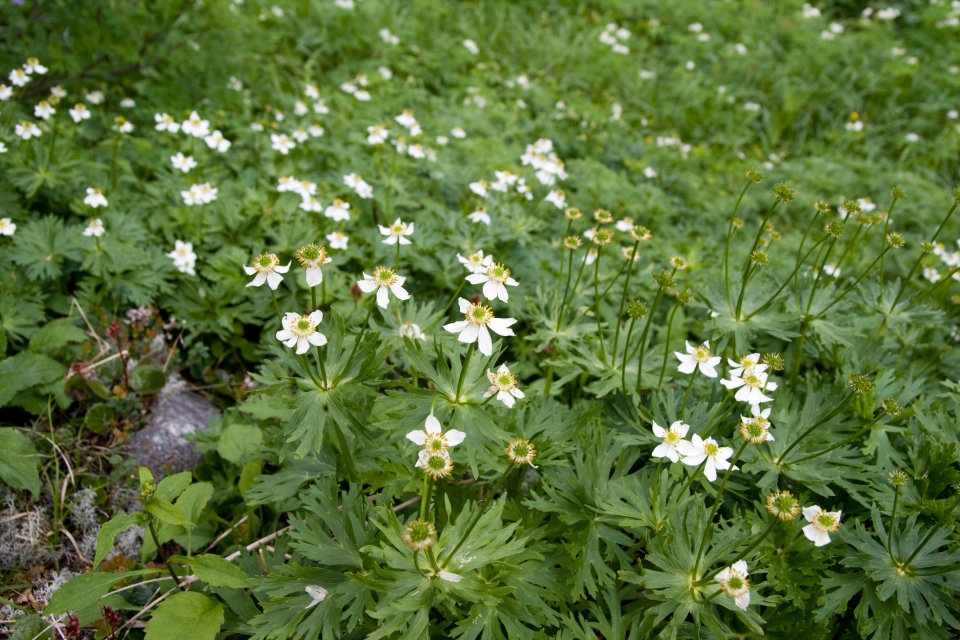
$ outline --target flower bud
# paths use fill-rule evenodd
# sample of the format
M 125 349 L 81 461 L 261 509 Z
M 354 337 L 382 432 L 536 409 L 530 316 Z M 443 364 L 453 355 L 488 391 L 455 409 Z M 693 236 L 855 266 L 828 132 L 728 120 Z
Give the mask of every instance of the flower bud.
M 674 255 L 669 259 L 669 263 L 677 270 L 684 270 L 688 268 L 688 264 L 687 260 L 683 257 L 678 255 Z
M 693 298 L 692 292 L 688 288 L 678 292 L 677 295 L 677 303 L 683 306 L 685 306 L 691 302 Z
M 895 487 L 901 487 L 906 485 L 909 481 L 909 477 L 904 471 L 897 469 L 898 470 L 893 470 L 888 473 L 888 478 L 890 483 Z
M 769 258 L 768 254 L 764 251 L 758 249 L 750 253 L 749 258 L 750 262 L 757 266 L 767 266 L 769 263 Z
M 739 217 L 734 217 L 732 221 L 732 225 L 734 229 L 741 229 L 744 227 L 745 223 L 743 219 Z
M 785 364 L 782 356 L 778 353 L 770 353 L 764 355 L 761 359 L 762 363 L 767 365 L 772 371 L 780 371 L 784 369 Z
M 573 251 L 581 247 L 583 243 L 581 237 L 574 235 L 564 238 L 563 243 L 564 248 Z
M 824 231 L 835 238 L 839 238 L 843 236 L 845 231 L 845 224 L 840 220 L 834 220 L 824 225 Z
M 640 225 L 635 225 L 629 232 L 630 237 L 637 242 L 646 242 L 652 237 L 652 233 L 647 228 Z
M 644 302 L 639 300 L 635 300 L 628 303 L 627 310 L 628 315 L 632 320 L 645 319 L 649 312 L 648 308 Z
M 773 195 L 779 200 L 785 204 L 789 204 L 795 197 L 796 193 L 795 189 L 787 184 L 781 182 L 775 186 L 772 190 Z
M 613 237 L 613 233 L 606 229 L 597 229 L 593 236 L 592 241 L 595 245 L 601 246 L 612 243 Z
M 791 521 L 800 513 L 800 506 L 798 500 L 788 491 L 778 491 L 768 495 L 766 502 L 766 508 L 771 515 L 783 521 Z
M 899 249 L 903 247 L 905 243 L 903 236 L 898 232 L 893 232 L 887 233 L 886 237 L 886 241 L 889 246 L 894 249 Z
M 921 251 L 924 253 L 930 253 L 932 252 L 937 248 L 933 242 L 925 241 L 920 244 Z
M 894 198 L 898 200 L 906 198 L 906 194 L 904 190 L 899 187 L 893 187 L 890 192 L 890 195 Z
M 411 549 L 415 551 L 424 551 L 430 548 L 435 544 L 437 532 L 433 524 L 429 522 L 418 520 L 414 520 L 404 526 L 402 537 L 405 544 Z
M 759 184 L 765 178 L 756 168 L 752 168 L 745 173 L 746 177 L 753 182 Z
M 899 416 L 901 412 L 901 408 L 898 403 L 894 398 L 887 398 L 881 402 L 881 407 L 889 416 L 894 417 Z
M 831 208 L 829 204 L 822 200 L 818 200 L 813 204 L 818 214 L 826 214 L 831 212 Z
M 613 215 L 610 212 L 603 209 L 596 209 L 593 215 L 594 219 L 600 224 L 603 225 L 612 223 L 614 219 Z
M 581 219 L 582 215 L 581 211 L 575 207 L 570 207 L 564 210 L 564 214 L 565 218 L 571 221 Z
M 862 209 L 860 205 L 857 201 L 844 201 L 842 204 L 843 209 L 847 212 L 847 214 L 852 216 L 856 216 L 862 213 Z
M 673 276 L 668 270 L 664 270 L 652 276 L 655 282 L 660 289 L 667 289 L 673 287 L 675 283 Z
M 866 375 L 855 373 L 848 376 L 847 385 L 853 389 L 857 394 L 864 395 L 874 391 L 874 385 Z

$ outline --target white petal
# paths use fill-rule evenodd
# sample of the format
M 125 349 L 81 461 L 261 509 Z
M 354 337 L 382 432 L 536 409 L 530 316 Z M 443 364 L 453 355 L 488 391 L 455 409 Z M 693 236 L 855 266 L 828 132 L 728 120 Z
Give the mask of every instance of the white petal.
M 453 333 L 458 333 L 463 331 L 467 327 L 468 323 L 465 319 L 462 321 L 446 324 L 443 328 L 447 331 Z
M 691 374 L 695 371 L 697 364 L 694 360 L 690 360 L 682 363 L 678 366 L 678 371 L 685 374 Z
M 508 392 L 499 391 L 497 394 L 497 400 L 498 400 L 511 409 L 515 404 L 515 400 Z
M 327 340 L 325 336 L 319 332 L 315 332 L 308 337 L 307 340 L 309 343 L 315 346 L 322 346 L 326 344 Z
M 466 324 L 468 325 L 460 332 L 458 339 L 460 342 L 471 343 L 476 341 L 479 335 L 480 327 L 477 325 Z
M 323 317 L 323 313 L 319 310 L 316 310 L 309 314 L 309 318 L 315 325 L 319 325 L 322 321 Z
M 247 287 L 256 286 L 261 286 L 266 280 L 266 274 L 262 273 L 257 273 L 253 281 L 252 281 L 246 285 Z
M 317 286 L 321 283 L 323 279 L 323 275 L 321 269 L 317 268 L 307 268 L 305 274 L 307 283 L 309 287 Z
M 276 290 L 283 278 L 280 274 L 274 271 L 266 274 L 266 279 L 268 284 L 272 290 Z
M 309 345 L 310 347 L 309 341 L 305 338 L 298 338 L 297 342 L 297 346 L 296 353 L 299 355 L 305 353 L 309 350 Z
M 498 294 L 498 283 L 492 280 L 487 280 L 484 284 L 482 290 L 484 295 L 488 300 L 492 300 L 497 298 Z
M 426 441 L 426 434 L 421 429 L 416 431 L 412 431 L 407 434 L 406 437 L 417 445 L 422 446 Z
M 492 356 L 492 342 L 489 331 L 488 331 L 486 326 L 480 326 L 478 334 L 478 348 L 481 353 L 487 356 Z
M 450 446 L 455 446 L 463 442 L 466 436 L 465 433 L 458 430 L 450 430 L 445 434 L 449 445 Z
M 652 430 L 655 435 L 660 438 L 664 438 L 668 432 L 666 430 L 655 422 L 652 422 Z
M 802 512 L 805 518 L 808 522 L 812 522 L 816 516 L 821 510 L 820 506 L 815 505 L 810 506 L 802 508 Z
M 373 281 L 368 279 L 364 279 L 357 282 L 358 287 L 365 293 L 369 293 L 378 288 L 373 282 Z
M 256 269 L 245 265 L 243 265 L 243 268 L 247 275 L 252 275 L 256 273 Z
M 446 571 L 441 570 L 438 575 L 442 579 L 449 582 L 456 583 L 460 582 L 462 579 L 462 577 L 456 574 Z
M 293 337 L 294 337 L 290 332 L 285 329 L 276 333 L 276 338 L 280 341 L 286 341 Z
M 387 287 L 382 287 L 378 289 L 376 296 L 377 303 L 380 307 L 386 309 L 389 303 L 389 296 Z
M 710 482 L 716 481 L 717 477 L 716 468 L 714 458 L 708 458 L 704 467 L 704 474 Z
M 287 262 L 289 263 L 285 266 L 279 266 L 281 265 L 276 266 L 274 270 L 279 273 L 286 273 L 289 269 L 291 265 L 291 262 Z
M 440 423 L 438 419 L 431 413 L 426 419 L 425 424 L 425 429 L 427 433 L 437 434 L 442 432 L 442 428 Z
M 718 374 L 717 373 L 714 367 L 707 363 L 700 363 L 699 366 L 700 371 L 706 376 L 710 378 L 716 378 Z
M 489 321 L 488 325 L 489 329 L 501 336 L 515 336 L 514 332 L 508 328 L 517 322 L 517 320 L 512 318 L 494 318 Z
M 744 560 L 740 560 L 732 565 L 732 568 L 737 570 L 744 574 L 748 574 L 748 565 Z
M 396 297 L 401 300 L 406 300 L 410 298 L 409 293 L 398 283 L 390 286 L 390 288 Z
M 460 312 L 465 314 L 470 304 L 467 300 L 463 298 L 459 298 L 458 303 Z
M 671 425 L 671 429 L 679 433 L 681 437 L 685 437 L 688 431 L 689 431 L 690 425 L 686 424 L 681 421 L 676 421 Z

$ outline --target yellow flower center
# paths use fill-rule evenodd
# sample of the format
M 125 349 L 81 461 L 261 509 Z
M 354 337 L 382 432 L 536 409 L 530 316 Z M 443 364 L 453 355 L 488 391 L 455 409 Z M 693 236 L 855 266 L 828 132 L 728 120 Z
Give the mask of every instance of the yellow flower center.
M 293 335 L 299 338 L 306 338 L 316 332 L 316 326 L 309 316 L 299 316 L 296 320 L 291 323 L 288 329 Z
M 672 429 L 669 429 L 664 439 L 665 442 L 671 445 L 676 445 L 683 439 L 678 432 Z
M 711 356 L 710 350 L 702 345 L 695 348 L 692 357 L 696 362 L 703 363 L 708 361 Z
M 494 264 L 487 268 L 486 275 L 492 280 L 499 283 L 505 282 L 510 277 L 510 271 L 501 264 Z
M 715 457 L 718 453 L 719 447 L 716 443 L 708 441 L 703 444 L 703 450 L 705 454 L 711 457 Z
M 383 266 L 375 268 L 372 278 L 375 284 L 380 287 L 387 287 L 392 286 L 397 283 L 398 278 L 394 270 Z
M 253 267 L 260 273 L 269 273 L 274 271 L 275 267 L 279 265 L 279 259 L 273 254 L 261 254 L 255 259 Z
M 467 309 L 465 314 L 467 322 L 473 325 L 483 326 L 489 323 L 494 317 L 493 313 L 491 308 L 481 303 L 476 304 L 470 304 Z
M 823 532 L 827 532 L 828 533 L 836 531 L 839 527 L 839 523 L 833 515 L 826 511 L 822 511 L 815 516 L 812 523 L 814 527 Z

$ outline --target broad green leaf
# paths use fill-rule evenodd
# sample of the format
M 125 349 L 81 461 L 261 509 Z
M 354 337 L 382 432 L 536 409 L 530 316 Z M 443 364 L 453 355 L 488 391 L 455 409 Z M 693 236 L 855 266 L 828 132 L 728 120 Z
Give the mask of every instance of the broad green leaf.
M 103 525 L 97 536 L 96 555 L 93 563 L 94 567 L 99 566 L 101 562 L 112 549 L 116 535 L 117 535 L 132 526 L 138 525 L 143 526 L 148 522 L 141 512 L 129 514 L 121 514 L 114 517 Z
M 70 579 L 54 593 L 44 611 L 46 615 L 58 616 L 68 612 L 82 609 L 94 603 L 105 594 L 118 582 L 146 574 L 159 572 L 156 568 L 117 573 L 91 572 L 81 574 Z
M 51 383 L 65 375 L 68 367 L 46 356 L 29 352 L 22 352 L 14 356 L 0 361 L 0 406 L 10 403 L 18 393 L 33 386 Z
M 38 470 L 40 459 L 38 452 L 29 438 L 13 428 L 0 428 L 0 478 L 11 487 L 28 490 L 36 497 L 40 494 L 40 479 Z
M 37 353 L 55 352 L 59 348 L 71 343 L 81 343 L 89 339 L 86 333 L 76 326 L 72 318 L 61 318 L 52 321 L 38 331 L 31 339 L 29 345 L 30 351 Z
M 189 486 L 192 480 L 192 472 L 185 471 L 180 473 L 165 477 L 157 484 L 155 497 L 168 501 L 173 501 Z
M 146 511 L 153 515 L 163 522 L 174 525 L 188 525 L 192 523 L 177 507 L 168 501 L 154 497 L 146 502 L 144 507 Z
M 201 512 L 213 494 L 213 484 L 206 482 L 200 482 L 191 485 L 180 495 L 176 502 L 176 506 L 180 511 L 189 521 L 187 524 L 197 524 L 200 518 Z
M 214 599 L 200 593 L 190 591 L 177 593 L 159 605 L 147 625 L 145 640 L 213 640 L 219 632 L 224 620 L 223 606 Z
M 176 555 L 171 557 L 170 561 L 187 565 L 199 579 L 214 586 L 221 587 L 244 588 L 249 586 L 249 581 L 243 571 L 220 556 L 215 554 L 204 554 L 191 557 Z
M 229 424 L 221 434 L 218 446 L 218 453 L 225 459 L 234 463 L 239 463 L 244 456 L 256 453 L 262 441 L 262 431 L 254 425 L 248 424 Z

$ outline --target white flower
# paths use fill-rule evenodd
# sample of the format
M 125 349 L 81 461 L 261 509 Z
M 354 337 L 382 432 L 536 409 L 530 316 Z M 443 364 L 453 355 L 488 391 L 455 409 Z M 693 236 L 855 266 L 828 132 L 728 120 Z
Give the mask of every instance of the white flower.
M 845 123 L 845 128 L 849 131 L 859 132 L 863 130 L 864 126 L 863 122 L 859 120 L 854 121 L 849 121 Z
M 407 154 L 417 159 L 422 159 L 426 157 L 426 154 L 421 144 L 412 144 L 408 149 Z
M 324 115 L 329 113 L 329 108 L 325 104 L 324 100 L 319 100 L 313 104 L 313 109 L 314 113 L 318 115 Z
M 379 224 L 379 229 L 382 235 L 389 236 L 381 243 L 391 245 L 398 243 L 402 245 L 412 244 L 405 237 L 414 234 L 414 223 L 407 224 L 403 222 L 398 217 L 394 223 L 387 227 Z
M 354 10 L 355 6 L 354 0 L 334 0 L 334 4 L 335 4 L 340 8 L 347 10 Z
M 301 180 L 290 186 L 290 190 L 299 194 L 304 198 L 315 195 L 317 191 L 317 185 L 311 181 L 307 180 Z
M 67 96 L 67 92 L 59 85 L 54 85 L 50 90 L 52 95 L 59 99 L 63 99 Z
M 648 70 L 639 70 L 638 74 L 641 80 L 646 80 L 653 79 L 656 73 Z
M 491 219 L 485 207 L 479 207 L 467 216 L 469 220 L 475 223 L 481 223 L 490 226 L 491 222 Z
M 7 153 L 8 149 L 5 144 L 1 140 L 0 142 L 0 154 Z
M 174 168 L 180 170 L 184 173 L 187 173 L 198 165 L 192 156 L 184 156 L 183 153 L 178 152 L 177 154 L 171 157 L 171 161 Z
M 677 370 L 685 374 L 693 374 L 698 367 L 703 374 L 710 378 L 714 378 L 718 375 L 714 367 L 722 361 L 720 357 L 712 357 L 710 350 L 709 341 L 704 342 L 701 346 L 693 347 L 685 340 L 687 354 L 675 353 L 675 354 L 681 362 Z
M 649 179 L 657 177 L 657 173 L 652 167 L 648 166 L 643 170 L 644 175 Z
M 296 143 L 285 134 L 271 134 L 272 149 L 279 151 L 282 155 L 287 155 L 289 151 L 296 147 Z
M 250 124 L 251 131 L 252 130 L 256 132 L 261 132 L 264 130 L 264 126 L 262 123 L 258 122 L 254 122 Z
M 564 209 L 567 205 L 564 191 L 558 189 L 550 192 L 544 199 L 544 200 L 553 204 L 559 209 Z
M 508 318 L 495 318 L 491 309 L 481 303 L 473 304 L 460 297 L 458 301 L 460 311 L 465 314 L 465 320 L 444 325 L 445 330 L 452 333 L 458 333 L 458 341 L 466 343 L 477 342 L 480 352 L 487 356 L 492 356 L 492 341 L 488 329 L 502 336 L 511 336 L 516 335 L 509 327 L 516 323 L 516 319 Z
M 756 371 L 765 371 L 768 365 L 760 364 L 760 353 L 754 353 L 742 357 L 737 361 L 728 358 L 728 364 L 731 368 L 730 373 L 731 377 L 742 377 L 745 371 L 749 373 Z
M 469 187 L 472 192 L 482 197 L 486 197 L 491 184 L 487 181 L 482 179 L 469 184 Z
M 463 128 L 458 126 L 453 128 L 450 132 L 451 136 L 458 139 L 463 139 L 466 137 L 466 133 Z
M 493 257 L 490 255 L 485 255 L 482 249 L 469 255 L 465 258 L 457 253 L 457 258 L 466 268 L 470 273 L 485 273 L 487 269 L 493 262 Z
M 296 256 L 301 265 L 305 268 L 305 277 L 308 287 L 313 287 L 322 283 L 323 279 L 322 266 L 331 262 L 331 258 L 327 256 L 325 248 L 312 244 L 300 247 L 296 252 Z
M 905 140 L 908 142 L 913 143 L 917 142 L 920 140 L 920 136 L 918 134 L 914 133 L 910 132 L 912 133 L 907 133 L 905 136 Z
M 655 448 L 651 454 L 653 458 L 662 458 L 666 457 L 674 463 L 679 462 L 680 456 L 677 448 L 682 442 L 690 427 L 680 420 L 673 422 L 669 429 L 665 429 L 653 421 L 652 430 L 657 437 L 662 438 L 662 442 Z
M 182 123 L 182 129 L 184 133 L 196 137 L 201 138 L 209 135 L 209 121 L 201 119 L 197 112 L 193 111 L 187 120 Z
M 319 309 L 307 315 L 301 315 L 291 312 L 286 313 L 282 320 L 283 330 L 276 332 L 276 338 L 289 348 L 297 347 L 295 352 L 299 355 L 307 352 L 311 345 L 319 347 L 327 343 L 326 337 L 317 331 L 317 326 L 322 320 L 323 314 Z
M 219 130 L 215 130 L 213 133 L 205 137 L 204 140 L 208 147 L 222 153 L 226 152 L 230 147 L 232 143 L 224 138 L 222 134 Z
M 760 111 L 761 107 L 758 103 L 752 102 L 748 102 L 744 104 L 744 109 L 755 112 Z
M 193 251 L 192 243 L 175 240 L 175 246 L 174 250 L 166 254 L 167 257 L 171 258 L 176 268 L 180 271 L 191 275 L 195 275 L 194 268 L 197 259 L 197 255 Z
M 491 372 L 488 368 L 487 376 L 492 386 L 485 392 L 484 397 L 489 397 L 496 394 L 496 399 L 511 409 L 514 406 L 516 399 L 521 399 L 526 396 L 519 389 L 515 378 L 506 365 L 501 365 L 496 372 Z
M 13 236 L 16 231 L 17 225 L 11 221 L 10 217 L 0 219 L 0 235 L 7 236 Z
M 324 600 L 328 594 L 327 590 L 320 586 L 311 585 L 305 587 L 306 593 L 311 597 L 312 601 L 305 609 L 309 609 L 315 606 Z
M 381 124 L 376 124 L 367 127 L 368 134 L 367 141 L 369 144 L 376 145 L 383 144 L 389 136 L 389 130 Z
M 325 216 L 337 222 L 349 220 L 350 216 L 349 212 L 350 204 L 340 199 L 335 199 L 331 205 L 327 207 L 324 213 Z
M 272 290 L 276 290 L 283 278 L 281 274 L 286 273 L 290 267 L 290 262 L 285 266 L 281 266 L 279 260 L 275 254 L 268 253 L 259 255 L 254 261 L 252 267 L 243 266 L 244 271 L 249 275 L 256 274 L 255 279 L 246 285 L 248 287 L 255 286 L 259 287 L 266 282 Z
M 98 105 L 102 103 L 104 99 L 104 94 L 100 91 L 95 90 L 86 94 L 86 98 L 89 102 L 93 104 Z
M 309 110 L 306 104 L 300 100 L 296 100 L 294 107 L 294 112 L 296 116 L 302 116 L 308 114 Z
M 121 133 L 131 133 L 134 129 L 134 125 L 121 116 L 114 118 L 115 123 L 112 129 Z
M 740 55 L 746 55 L 748 51 L 747 47 L 742 43 L 736 43 L 734 46 L 734 50 Z
M 303 210 L 309 212 L 322 212 L 323 208 L 322 204 L 315 196 L 305 195 L 299 207 Z
M 880 10 L 876 12 L 876 17 L 880 20 L 891 21 L 896 19 L 900 14 L 900 10 L 892 7 L 888 7 Z
M 932 283 L 938 282 L 941 278 L 940 273 L 934 268 L 927 267 L 923 269 L 923 277 Z
M 34 109 L 34 115 L 44 120 L 49 119 L 56 111 L 53 106 L 50 105 L 49 102 L 44 100 L 39 102 Z
M 307 132 L 310 136 L 315 138 L 320 137 L 324 135 L 324 129 L 318 125 L 311 125 L 307 130 Z
M 379 31 L 380 37 L 385 43 L 395 45 L 399 44 L 399 38 L 391 32 L 390 28 L 384 28 Z
M 377 304 L 382 308 L 387 309 L 389 302 L 389 296 L 388 291 L 392 292 L 399 300 L 406 300 L 410 298 L 409 294 L 402 286 L 405 281 L 405 277 L 399 276 L 394 270 L 384 266 L 380 266 L 375 269 L 372 276 L 363 272 L 363 280 L 357 282 L 358 287 L 365 293 L 376 291 Z
M 88 108 L 82 103 L 78 103 L 72 108 L 68 112 L 75 123 L 78 123 L 91 117 L 91 114 Z
M 17 87 L 24 87 L 30 80 L 30 76 L 26 72 L 21 69 L 15 69 L 10 72 L 8 77 L 12 84 Z
M 186 205 L 191 206 L 210 203 L 215 200 L 218 192 L 218 188 L 213 188 L 209 182 L 202 184 L 194 184 L 186 191 L 181 191 L 181 195 Z
M 13 88 L 5 84 L 0 83 L 0 101 L 8 101 L 12 96 L 13 92 Z
M 340 89 L 345 92 L 349 94 L 355 94 L 357 91 L 357 87 L 353 83 L 349 82 L 345 82 L 340 85 Z
M 305 86 L 304 93 L 308 98 L 314 100 L 319 99 L 319 93 L 318 88 L 314 85 L 309 83 Z
M 105 229 L 101 219 L 97 218 L 89 222 L 88 226 L 83 231 L 82 235 L 86 237 L 92 236 L 95 237 L 100 237 L 105 233 Z
M 829 512 L 821 509 L 819 506 L 814 505 L 809 507 L 804 507 L 802 510 L 804 516 L 810 524 L 803 527 L 803 532 L 806 538 L 810 540 L 818 547 L 824 546 L 830 542 L 830 538 L 829 534 L 838 530 L 840 525 L 841 511 Z
M 165 113 L 161 114 L 157 113 L 155 117 L 156 124 L 155 129 L 158 131 L 167 131 L 171 133 L 177 133 L 180 129 L 180 124 L 175 121 L 173 117 Z
M 371 186 L 364 181 L 362 177 L 355 173 L 351 173 L 344 176 L 343 179 L 344 183 L 355 191 L 359 197 L 366 199 L 372 198 L 373 194 L 373 190 Z
M 39 137 L 43 134 L 38 126 L 31 122 L 23 121 L 15 126 L 15 133 L 24 140 L 28 140 L 32 137 Z
M 299 193 L 301 189 L 301 182 L 296 178 L 292 176 L 283 176 L 278 179 L 277 191 L 282 192 L 293 191 Z
M 243 90 L 243 84 L 240 80 L 235 77 L 231 76 L 226 86 L 231 90 L 239 92 Z
M 822 15 L 819 9 L 809 4 L 804 4 L 802 8 L 802 16 L 807 19 L 813 19 L 818 18 Z
M 353 94 L 355 98 L 361 101 L 368 101 L 371 99 L 371 95 L 368 91 L 364 90 L 358 90 Z
M 450 430 L 444 433 L 438 419 L 432 413 L 426 418 L 424 430 L 417 430 L 409 432 L 406 436 L 409 440 L 422 447 L 429 454 L 439 454 L 446 453 L 450 447 L 456 446 L 464 441 L 466 434 L 458 430 Z M 418 460 L 417 467 L 422 466 Z
M 742 437 L 746 440 L 754 444 L 760 444 L 767 441 L 773 441 L 774 437 L 768 432 L 771 425 L 768 418 L 772 409 L 768 408 L 761 411 L 759 405 L 755 404 L 751 406 L 752 419 L 741 415 L 741 423 L 740 432 Z
M 677 448 L 683 463 L 692 466 L 697 466 L 704 462 L 704 474 L 711 483 L 717 479 L 717 470 L 727 470 L 730 466 L 728 459 L 733 455 L 733 449 L 729 447 L 720 447 L 713 438 L 702 439 L 700 435 L 694 434 L 689 442 L 683 441 L 678 444 Z M 734 466 L 734 471 L 738 468 Z
M 291 134 L 294 139 L 299 143 L 303 143 L 309 138 L 309 134 L 305 130 L 301 128 L 296 130 Z
M 751 370 L 745 370 L 740 377 L 732 377 L 731 380 L 722 379 L 721 384 L 728 389 L 738 389 L 735 397 L 736 401 L 746 402 L 753 405 L 757 405 L 764 402 L 770 402 L 774 399 L 762 393 L 766 390 L 771 391 L 777 389 L 777 384 L 768 381 L 768 374 L 760 369 L 761 365 Z
M 399 327 L 398 332 L 401 337 L 408 337 L 412 339 L 426 340 L 426 335 L 422 331 L 418 325 L 409 321 L 406 321 Z
M 329 243 L 332 249 L 343 250 L 347 250 L 348 246 L 349 237 L 339 231 L 337 232 L 333 232 L 325 236 Z
M 378 67 L 378 72 L 384 80 L 390 80 L 393 76 L 393 72 L 388 68 L 384 66 Z
M 37 58 L 32 57 L 27 59 L 26 63 L 23 66 L 24 71 L 29 74 L 35 73 L 40 75 L 47 74 L 48 68 L 42 65 Z
M 404 110 L 402 113 L 394 118 L 396 122 L 409 129 L 409 128 L 418 123 L 412 111 L 408 110 Z
M 739 559 L 733 566 L 725 568 L 715 576 L 715 580 L 719 583 L 723 592 L 734 599 L 736 606 L 742 610 L 746 610 L 749 605 L 750 599 L 750 585 L 748 577 L 748 567 L 745 561 Z
M 124 98 L 120 101 L 120 107 L 129 109 L 134 107 L 136 103 L 133 99 L 128 97 Z
M 488 300 L 499 299 L 504 302 L 508 302 L 509 295 L 505 285 L 512 286 L 518 286 L 518 282 L 513 279 L 510 275 L 510 270 L 500 264 L 494 263 L 487 267 L 486 272 L 477 272 L 467 276 L 466 280 L 472 284 L 479 284 L 483 283 L 483 294 Z
M 612 45 L 611 50 L 616 53 L 624 55 L 629 53 L 630 50 L 627 46 L 620 43 L 616 43 Z
M 102 207 L 106 207 L 108 203 L 100 188 L 87 188 L 86 192 L 87 194 L 84 200 L 84 204 L 94 208 Z
M 462 44 L 471 54 L 476 55 L 480 52 L 477 44 L 471 39 L 465 39 Z

